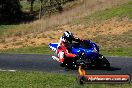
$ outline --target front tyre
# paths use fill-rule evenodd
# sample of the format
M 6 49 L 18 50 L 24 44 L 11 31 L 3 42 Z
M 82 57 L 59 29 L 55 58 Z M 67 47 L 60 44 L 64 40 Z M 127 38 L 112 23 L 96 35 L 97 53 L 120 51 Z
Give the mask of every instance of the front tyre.
M 108 60 L 102 55 L 99 55 L 99 65 L 98 63 L 99 67 L 100 67 L 108 69 L 110 68 L 110 64 Z

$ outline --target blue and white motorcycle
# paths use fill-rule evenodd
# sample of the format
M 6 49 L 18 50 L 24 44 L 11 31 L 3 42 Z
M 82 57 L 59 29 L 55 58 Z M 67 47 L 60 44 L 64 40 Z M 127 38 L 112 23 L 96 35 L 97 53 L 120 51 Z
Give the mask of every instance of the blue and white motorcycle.
M 84 67 L 84 68 L 91 67 L 104 68 L 108 68 L 110 67 L 110 63 L 109 62 L 104 56 L 99 53 L 99 47 L 94 43 L 88 40 L 84 40 L 83 43 L 76 43 L 76 42 L 71 44 L 70 48 L 70 52 L 74 54 L 79 55 L 79 58 L 77 59 L 72 60 L 74 59 L 68 59 L 64 60 L 63 66 L 62 64 L 61 66 L 73 68 L 78 68 L 79 65 L 80 67 L 80 65 Z M 48 46 L 51 50 L 55 52 L 57 48 L 58 44 L 59 43 L 50 43 Z M 66 60 L 70 60 L 71 61 L 66 61 Z

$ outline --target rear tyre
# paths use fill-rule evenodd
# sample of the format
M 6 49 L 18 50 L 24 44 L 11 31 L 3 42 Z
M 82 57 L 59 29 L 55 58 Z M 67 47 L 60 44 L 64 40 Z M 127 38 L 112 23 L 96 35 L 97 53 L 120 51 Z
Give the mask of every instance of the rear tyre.
M 107 69 L 108 69 L 110 68 L 110 64 L 108 60 L 104 57 L 103 59 L 102 57 L 102 67 L 103 67 Z
M 108 60 L 102 55 L 101 56 L 100 54 L 99 59 L 97 63 L 97 66 L 102 68 L 109 69 L 110 68 L 110 64 Z

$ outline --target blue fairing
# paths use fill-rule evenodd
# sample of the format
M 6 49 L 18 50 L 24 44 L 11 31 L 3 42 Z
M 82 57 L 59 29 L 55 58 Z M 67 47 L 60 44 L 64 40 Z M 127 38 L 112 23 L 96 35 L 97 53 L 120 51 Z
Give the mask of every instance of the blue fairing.
M 76 43 L 72 44 L 71 54 L 72 53 L 78 55 L 81 53 L 79 52 L 84 52 L 86 56 L 91 57 L 96 57 L 96 56 L 98 52 L 96 48 L 96 44 L 92 42 L 86 40 L 84 45 L 82 44 Z M 55 51 L 57 49 L 58 43 L 51 43 L 47 46 L 51 49 L 53 50 L 51 51 Z
M 93 50 L 80 48 L 78 49 L 72 48 L 72 51 L 70 51 L 74 54 L 79 55 L 81 51 L 82 52 L 85 52 L 85 56 L 86 54 L 87 56 L 92 54 L 96 54 L 93 52 L 91 51 Z
M 58 44 L 59 43 L 51 43 L 47 46 L 53 51 L 56 51 Z
M 79 55 L 81 53 L 79 52 L 84 52 L 86 56 L 90 57 L 93 56 L 91 57 L 96 57 L 97 53 L 98 53 L 96 49 L 96 44 L 95 43 L 89 42 L 88 45 L 89 43 L 89 47 L 85 47 L 81 45 L 77 47 L 75 46 L 76 47 L 72 47 L 72 51 L 70 51 L 74 54 Z

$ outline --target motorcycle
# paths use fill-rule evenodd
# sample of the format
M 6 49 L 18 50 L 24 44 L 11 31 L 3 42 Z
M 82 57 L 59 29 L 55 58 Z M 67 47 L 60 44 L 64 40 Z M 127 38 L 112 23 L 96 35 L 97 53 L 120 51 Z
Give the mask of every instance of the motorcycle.
M 71 68 L 78 68 L 80 65 L 84 68 L 91 67 L 106 68 L 110 68 L 110 64 L 108 60 L 102 55 L 99 53 L 99 47 L 94 43 L 89 40 L 85 40 L 81 43 L 77 43 L 75 42 L 70 45 L 70 52 L 79 56 L 79 58 L 77 59 L 68 59 L 64 60 L 64 63 L 60 66 Z M 57 48 L 58 44 L 59 43 L 51 43 L 47 46 L 54 52 L 55 52 Z

